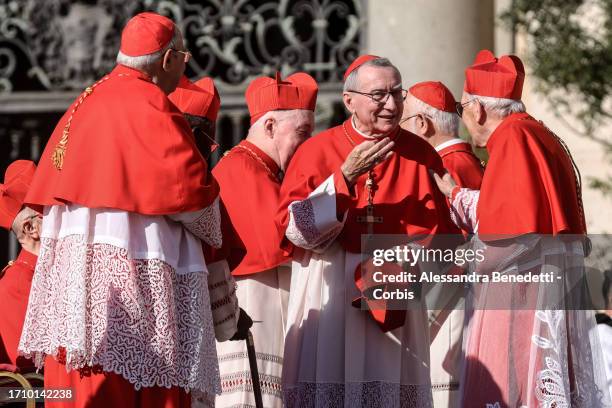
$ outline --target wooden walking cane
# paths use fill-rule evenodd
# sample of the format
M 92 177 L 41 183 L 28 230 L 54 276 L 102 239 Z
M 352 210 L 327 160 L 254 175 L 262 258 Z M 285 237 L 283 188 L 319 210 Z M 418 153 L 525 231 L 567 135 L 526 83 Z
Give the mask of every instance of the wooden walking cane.
M 256 355 L 252 333 L 249 329 L 248 331 L 246 342 L 252 381 L 256 408 L 263 408 L 262 394 L 261 389 L 259 376 L 256 358 Z

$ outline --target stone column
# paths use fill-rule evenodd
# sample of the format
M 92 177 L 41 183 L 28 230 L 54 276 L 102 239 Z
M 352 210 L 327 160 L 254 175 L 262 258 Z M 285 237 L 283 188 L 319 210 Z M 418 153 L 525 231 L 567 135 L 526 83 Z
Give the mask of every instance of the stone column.
M 368 5 L 368 13 L 365 50 L 370 53 L 387 57 L 400 69 L 405 87 L 420 81 L 439 80 L 446 84 L 456 97 L 460 97 L 463 85 L 464 70 L 472 61 L 479 50 L 483 48 L 494 49 L 494 2 L 490 0 L 393 0 L 375 1 L 369 0 Z
M 470 65 L 479 50 L 485 48 L 493 50 L 495 43 L 494 39 L 495 3 L 489 0 L 369 0 L 365 50 L 369 53 L 389 58 L 400 70 L 405 88 L 417 82 L 431 80 L 443 81 L 458 100 L 462 95 L 465 68 Z M 460 385 L 460 356 L 463 322 L 463 311 L 459 308 L 442 319 L 431 322 L 430 333 L 432 338 L 430 360 L 432 391 L 435 407 L 455 408 L 459 406 L 457 399 Z

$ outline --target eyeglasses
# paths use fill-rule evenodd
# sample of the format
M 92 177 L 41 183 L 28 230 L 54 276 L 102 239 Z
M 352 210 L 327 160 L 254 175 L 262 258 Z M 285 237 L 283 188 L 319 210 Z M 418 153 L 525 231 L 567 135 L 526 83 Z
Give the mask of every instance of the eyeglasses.
M 178 53 L 183 54 L 184 58 L 184 63 L 190 62 L 189 61 L 192 56 L 192 54 L 188 51 L 184 51 L 173 49 L 171 50 L 174 51 Z
M 405 122 L 412 118 L 416 117 L 421 116 L 429 117 L 429 115 L 422 113 L 418 113 L 407 117 L 400 120 L 400 124 Z
M 391 95 L 396 101 L 402 101 L 406 99 L 408 90 L 399 88 L 388 92 L 376 92 L 370 93 L 362 92 L 354 90 L 349 90 L 346 92 L 356 93 L 362 95 L 367 96 L 374 102 L 378 104 L 385 104 Z
M 471 103 L 472 101 L 473 103 L 476 99 L 474 98 L 464 103 L 458 102 L 455 103 L 456 111 L 459 117 L 463 117 L 462 116 L 464 110 L 464 107 Z

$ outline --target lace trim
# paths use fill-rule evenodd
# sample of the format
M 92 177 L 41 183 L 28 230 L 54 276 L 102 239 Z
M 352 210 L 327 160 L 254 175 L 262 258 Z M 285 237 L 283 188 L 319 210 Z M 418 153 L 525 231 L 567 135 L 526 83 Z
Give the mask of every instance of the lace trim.
M 379 407 L 424 408 L 433 407 L 431 388 L 427 385 L 407 385 L 392 383 L 374 382 L 339 384 L 335 383 L 317 383 L 303 382 L 291 387 L 286 387 L 284 392 L 286 406 L 290 408 L 315 407 L 344 407 L 342 406 L 369 408 Z
M 434 392 L 441 391 L 451 391 L 458 390 L 460 384 L 457 382 L 452 382 L 448 383 L 438 383 L 432 384 L 431 388 Z
M 465 188 L 461 188 L 455 197 L 451 205 L 450 213 L 452 221 L 460 228 L 464 230 L 476 233 L 478 229 L 477 208 L 480 191 L 478 190 L 472 190 Z
M 219 326 L 220 326 L 229 321 L 234 321 L 236 318 L 236 311 L 233 311 L 227 315 L 219 320 L 214 320 L 214 325 L 216 329 L 218 325 Z
M 229 283 L 224 280 L 211 284 L 209 284 L 208 287 L 209 291 L 212 292 L 214 290 L 219 288 L 226 287 L 228 284 Z M 210 272 L 210 269 L 209 270 Z
M 56 357 L 64 349 L 67 370 L 76 370 L 89 366 L 100 366 L 103 371 L 117 373 L 133 384 L 135 389 L 154 386 L 196 389 L 213 394 L 220 392 L 220 381 L 206 273 L 177 274 L 170 265 L 158 259 L 142 260 L 130 260 L 126 249 L 107 244 L 88 244 L 84 235 L 71 235 L 60 239 L 42 238 L 40 253 L 32 284 L 30 301 L 24 324 L 19 350 L 25 356 L 31 358 L 40 369 L 47 354 Z
M 184 223 L 184 226 L 191 232 L 206 243 L 215 248 L 220 248 L 222 243 L 221 222 L 221 218 L 219 206 L 219 199 L 217 197 L 212 204 L 202 210 L 200 215 L 192 221 Z
M 301 201 L 295 201 L 289 205 L 289 223 L 286 232 L 286 237 L 295 245 L 305 249 L 321 252 L 325 251 L 341 231 L 343 227 L 344 223 L 337 224 L 324 234 L 317 229 L 313 205 L 310 199 L 306 199 Z
M 236 291 L 234 287 L 226 296 L 225 296 L 211 303 L 211 309 L 214 311 L 220 308 L 229 304 L 233 304 L 235 303 L 235 299 Z
M 239 392 L 253 392 L 253 384 L 250 370 L 221 375 L 222 393 L 225 394 Z M 280 377 L 268 375 L 260 373 L 260 385 L 262 394 L 266 394 L 281 398 L 282 398 L 282 383 Z
M 535 395 L 541 406 L 546 408 L 569 407 L 568 400 L 565 389 L 561 366 L 558 360 L 561 346 L 559 336 L 560 325 L 563 319 L 563 315 L 561 311 L 547 310 L 549 311 L 536 311 L 536 318 L 547 325 L 550 334 L 550 338 L 543 337 L 535 334 L 531 336 L 532 343 L 538 346 L 539 349 L 552 351 L 551 355 L 544 358 L 545 364 L 545 368 L 539 371 L 536 376 Z
M 238 360 L 248 359 L 248 352 L 235 352 L 233 353 L 224 354 L 219 356 L 219 362 L 225 362 L 229 361 Z M 266 361 L 281 364 L 283 363 L 283 357 L 272 354 L 256 352 L 256 356 L 257 360 Z
M 239 315 L 239 309 L 238 300 L 236 295 L 237 285 L 225 261 L 220 261 L 209 265 L 209 286 L 211 302 L 211 307 L 216 339 L 221 342 L 230 339 L 235 333 L 237 329 L 237 323 Z

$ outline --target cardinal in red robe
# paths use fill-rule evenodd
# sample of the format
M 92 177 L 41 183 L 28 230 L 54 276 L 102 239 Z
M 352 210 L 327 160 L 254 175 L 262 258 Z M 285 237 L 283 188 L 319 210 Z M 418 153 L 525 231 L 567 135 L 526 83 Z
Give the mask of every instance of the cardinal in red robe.
M 428 169 L 443 173 L 442 160 L 427 142 L 399 127 L 406 91 L 402 88 L 400 72 L 387 59 L 365 54 L 356 59 L 345 72 L 344 103 L 352 116 L 342 124 L 312 137 L 298 149 L 287 170 L 280 193 L 280 206 L 276 224 L 284 236 L 284 247 L 297 246 L 304 254 L 294 251 L 284 362 L 283 381 L 286 403 L 289 407 L 307 405 L 388 407 L 393 406 L 431 406 L 431 393 L 428 367 L 429 349 L 426 320 L 423 309 L 406 311 L 364 310 L 353 307 L 353 300 L 363 297 L 363 278 L 358 267 L 362 259 L 361 235 L 390 234 L 413 235 L 458 232 L 449 219 L 447 202 L 429 178 Z
M 50 388 L 71 388 L 73 399 L 47 402 L 49 406 L 86 407 L 130 406 L 159 407 L 189 406 L 194 392 L 211 405 L 220 386 L 208 287 L 208 275 L 201 247 L 202 241 L 219 248 L 221 240 L 218 186 L 209 173 L 187 121 L 167 96 L 176 88 L 191 54 L 185 50 L 180 30 L 168 18 L 149 12 L 136 15 L 125 26 L 115 69 L 85 90 L 60 120 L 45 149 L 25 202 L 44 206 L 40 254 L 32 282 L 31 295 L 19 348 L 20 353 L 33 359 L 38 368 L 45 364 L 45 387 Z
M 281 381 L 290 276 L 290 253 L 280 247 L 281 237 L 274 221 L 279 202 L 281 182 L 295 150 L 310 137 L 314 127 L 314 112 L 318 89 L 316 81 L 306 73 L 295 73 L 283 79 L 278 72 L 275 78 L 263 77 L 255 78 L 246 89 L 245 97 L 251 117 L 251 125 L 245 139 L 226 153 L 213 170 L 213 174 L 219 184 L 224 217 L 224 249 L 206 255 L 210 271 L 229 270 L 236 280 L 238 303 L 255 322 L 251 330 L 255 341 L 263 402 L 266 407 L 283 407 Z M 223 391 L 216 401 L 218 406 L 255 405 L 245 342 L 224 342 L 218 344 L 221 378 Z
M 17 160 L 9 165 L 6 171 L 3 184 L 0 184 L 0 226 L 5 229 L 14 233 L 21 246 L 21 250 L 17 258 L 9 263 L 0 274 L 0 297 L 3 303 L 2 313 L 0 315 L 0 363 L 4 369 L 10 368 L 10 371 L 27 371 L 33 368 L 32 362 L 19 355 L 17 350 L 25 317 L 31 285 L 40 245 L 40 231 L 42 215 L 39 211 L 24 205 L 24 200 L 36 168 L 33 162 L 26 160 Z
M 459 186 L 479 190 L 482 181 L 483 169 L 479 160 L 473 153 L 472 146 L 458 136 L 459 124 L 460 119 L 456 110 L 456 101 L 449 89 L 443 83 L 436 81 L 425 81 L 409 87 L 404 110 L 403 128 L 418 135 L 431 144 L 441 157 L 445 168 L 452 176 Z M 463 297 L 463 289 L 451 290 L 450 286 L 440 285 L 440 290 L 436 292 L 437 296 L 436 303 L 440 304 L 440 309 L 430 312 L 431 334 L 431 374 L 434 406 L 457 407 L 457 395 L 460 385 L 460 374 L 462 338 L 464 322 Z M 463 230 L 464 235 L 468 236 L 468 231 Z
M 588 251 L 579 172 L 565 143 L 541 122 L 526 113 L 521 97 L 525 73 L 521 60 L 512 54 L 496 58 L 489 50 L 482 50 L 467 70 L 463 95 L 458 110 L 476 145 L 487 148 L 489 159 L 480 190 L 457 187 L 450 177 L 434 176 L 442 190 L 451 199 L 454 217 L 458 224 L 477 234 L 472 244 L 484 252 L 484 260 L 473 266 L 473 272 L 486 276 L 496 271 L 510 276 L 536 274 L 551 270 L 557 277 L 553 283 L 475 285 L 466 305 L 470 318 L 466 333 L 466 358 L 462 379 L 461 402 L 466 405 L 503 407 L 532 406 L 604 406 L 609 403 L 603 370 L 598 364 L 600 349 L 597 339 L 590 334 L 595 324 L 593 313 L 585 309 L 584 258 Z

